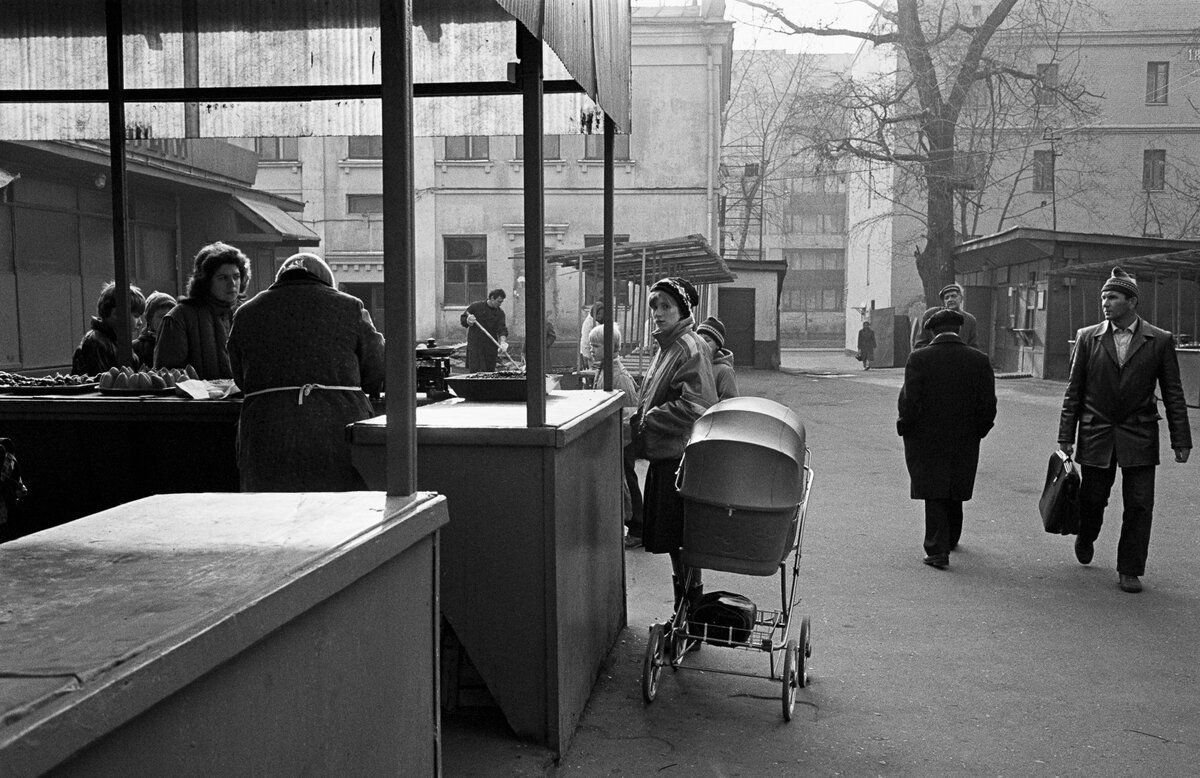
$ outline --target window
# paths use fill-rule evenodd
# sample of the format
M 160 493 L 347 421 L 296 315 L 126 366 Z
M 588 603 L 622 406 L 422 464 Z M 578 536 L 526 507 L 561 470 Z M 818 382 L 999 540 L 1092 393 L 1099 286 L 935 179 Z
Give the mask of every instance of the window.
M 743 169 L 742 178 L 758 178 L 760 174 L 760 163 L 746 163 Z
M 347 157 L 351 159 L 383 159 L 382 136 L 353 136 L 348 138 L 348 152 Z
M 1158 149 L 1144 150 L 1143 163 L 1143 189 L 1149 191 L 1160 191 L 1165 189 L 1165 150 Z
M 444 236 L 444 306 L 466 306 L 475 301 L 485 299 L 488 291 L 487 279 L 486 236 Z
M 256 141 L 256 149 L 261 161 L 267 162 L 274 161 L 298 161 L 298 143 L 296 138 L 258 137 Z
M 1050 63 L 1037 65 L 1038 84 L 1035 91 L 1037 105 L 1054 105 L 1055 97 L 1058 86 L 1059 68 L 1057 64 Z
M 490 158 L 489 151 L 489 138 L 485 136 L 447 136 L 445 140 L 445 160 L 486 160 Z
M 1034 151 L 1033 158 L 1033 183 L 1032 190 L 1036 192 L 1054 192 L 1054 154 L 1050 151 Z
M 584 158 L 590 160 L 603 160 L 603 135 L 585 135 L 585 153 Z M 613 154 L 614 160 L 629 160 L 629 135 L 613 135 Z
M 352 214 L 383 214 L 383 196 L 380 194 L 351 194 L 347 196 L 347 213 Z
M 543 160 L 558 160 L 562 159 L 560 150 L 561 146 L 561 137 L 557 135 L 543 135 Z M 514 159 L 523 159 L 523 144 L 524 140 L 522 135 L 514 136 Z
M 1146 87 L 1146 105 L 1167 105 L 1168 98 L 1169 62 L 1149 62 L 1147 66 Z
M 585 277 L 585 300 L 592 301 L 601 299 L 603 288 L 599 266 L 595 272 L 588 272 Z M 628 283 L 614 279 L 614 305 L 629 305 Z M 584 235 L 584 247 L 603 246 L 603 235 Z M 614 245 L 629 243 L 630 239 L 629 234 L 614 234 Z

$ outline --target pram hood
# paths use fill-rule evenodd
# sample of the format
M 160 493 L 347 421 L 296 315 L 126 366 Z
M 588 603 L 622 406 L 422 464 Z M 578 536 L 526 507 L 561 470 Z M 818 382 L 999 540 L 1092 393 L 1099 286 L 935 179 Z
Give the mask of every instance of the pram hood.
M 802 501 L 804 492 L 806 441 L 805 429 L 797 414 L 784 405 L 759 397 L 738 397 L 721 401 L 710 408 L 696 421 L 684 453 L 677 484 L 682 498 L 709 504 L 751 510 L 770 511 L 794 508 Z

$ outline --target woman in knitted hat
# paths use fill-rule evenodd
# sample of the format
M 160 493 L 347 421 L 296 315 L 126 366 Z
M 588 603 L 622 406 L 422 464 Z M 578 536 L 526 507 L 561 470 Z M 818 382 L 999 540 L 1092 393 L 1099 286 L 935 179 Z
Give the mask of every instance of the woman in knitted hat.
M 652 333 L 659 347 L 645 374 L 639 396 L 638 408 L 631 420 L 632 446 L 637 457 L 649 460 L 645 486 L 641 533 L 645 549 L 653 553 L 667 553 L 671 555 L 676 604 L 685 595 L 694 603 L 702 592 L 699 569 L 690 574 L 682 563 L 680 553 L 683 513 L 683 505 L 675 486 L 675 476 L 694 423 L 704 411 L 717 402 L 716 389 L 707 347 L 694 331 L 692 313 L 699 300 L 695 288 L 683 278 L 663 278 L 651 286 L 648 302 L 654 328 Z
M 307 253 L 294 255 L 284 262 L 271 286 L 241 306 L 235 316 L 228 347 L 235 382 L 245 393 L 239 424 L 237 457 L 242 491 L 338 491 L 366 488 L 353 465 L 344 432 L 346 425 L 374 415 L 367 393 L 379 393 L 384 377 L 383 340 L 359 299 L 336 289 L 332 272 L 321 258 Z

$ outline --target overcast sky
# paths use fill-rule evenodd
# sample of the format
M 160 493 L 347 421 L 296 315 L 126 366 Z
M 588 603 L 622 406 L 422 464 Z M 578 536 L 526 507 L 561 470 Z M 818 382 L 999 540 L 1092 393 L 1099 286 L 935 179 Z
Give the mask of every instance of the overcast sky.
M 831 38 L 827 37 L 774 34 L 754 24 L 762 21 L 755 10 L 735 0 L 727 0 L 726 17 L 735 21 L 735 49 L 777 49 L 831 52 L 850 52 L 855 50 L 860 42 L 856 39 L 843 37 Z M 808 25 L 832 25 L 854 29 L 865 29 L 875 15 L 869 8 L 853 0 L 776 0 L 776 4 L 795 22 Z

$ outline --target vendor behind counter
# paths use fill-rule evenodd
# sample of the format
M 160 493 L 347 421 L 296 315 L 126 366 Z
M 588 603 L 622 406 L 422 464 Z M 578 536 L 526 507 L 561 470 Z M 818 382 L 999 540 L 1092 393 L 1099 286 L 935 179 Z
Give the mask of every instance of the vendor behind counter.
M 344 430 L 347 425 L 374 415 L 367 393 L 379 393 L 384 377 L 384 342 L 359 299 L 337 290 L 331 269 L 317 256 L 301 252 L 285 261 L 271 286 L 241 306 L 235 315 L 228 345 L 233 377 L 245 394 L 239 423 L 238 464 L 242 491 L 336 491 L 364 489 L 366 485 L 353 466 Z

